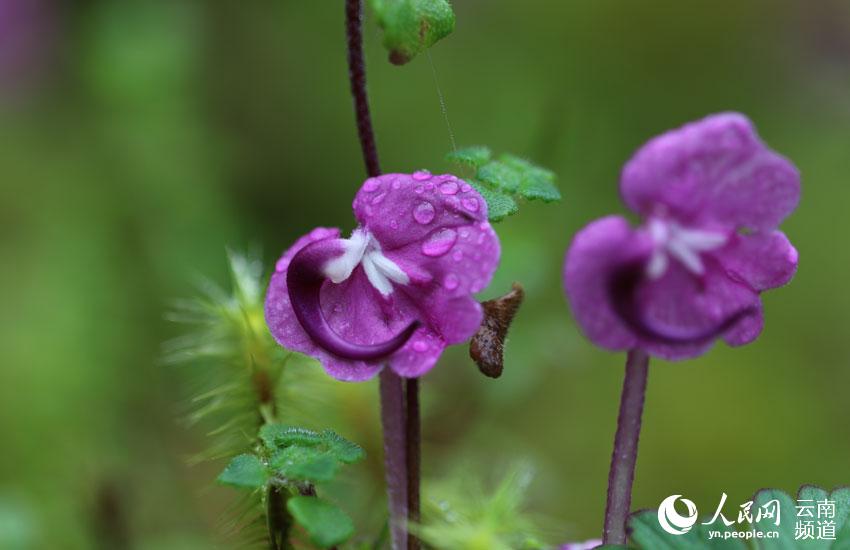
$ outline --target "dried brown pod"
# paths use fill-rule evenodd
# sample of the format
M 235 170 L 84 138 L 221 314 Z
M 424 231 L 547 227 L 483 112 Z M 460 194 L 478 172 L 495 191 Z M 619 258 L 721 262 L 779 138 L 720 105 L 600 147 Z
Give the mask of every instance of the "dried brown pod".
M 511 323 L 524 298 L 524 289 L 519 283 L 514 282 L 510 291 L 501 297 L 482 302 L 484 318 L 480 328 L 470 341 L 470 356 L 476 363 L 480 371 L 486 376 L 497 379 L 502 373 L 504 364 L 503 357 L 505 340 Z

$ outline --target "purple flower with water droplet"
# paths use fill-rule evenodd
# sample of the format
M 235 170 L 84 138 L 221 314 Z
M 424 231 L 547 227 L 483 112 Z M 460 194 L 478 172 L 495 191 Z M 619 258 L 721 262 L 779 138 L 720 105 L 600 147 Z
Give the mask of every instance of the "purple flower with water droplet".
M 269 286 L 265 305 L 266 319 L 272 333 L 281 346 L 316 357 L 332 377 L 349 382 L 371 379 L 385 364 L 404 377 L 419 377 L 432 368 L 446 346 L 468 340 L 478 329 L 482 321 L 482 307 L 472 296 L 487 286 L 498 264 L 500 249 L 498 238 L 487 220 L 487 204 L 471 186 L 452 175 L 433 176 L 423 171 L 412 174 L 388 174 L 366 180 L 352 204 L 359 225 L 347 240 L 338 229 L 319 228 L 300 238 L 279 260 Z
M 707 351 L 718 337 L 734 346 L 749 343 L 759 335 L 763 325 L 760 292 L 786 284 L 796 272 L 798 253 L 777 225 L 794 210 L 799 200 L 800 180 L 796 166 L 763 144 L 748 118 L 736 113 L 716 114 L 649 140 L 629 161 L 622 172 L 620 190 L 625 203 L 644 218 L 644 225 L 634 230 L 623 217 L 609 216 L 592 222 L 576 235 L 565 257 L 564 286 L 576 320 L 587 337 L 598 346 L 614 350 L 642 349 L 658 357 L 675 360 L 697 356 Z

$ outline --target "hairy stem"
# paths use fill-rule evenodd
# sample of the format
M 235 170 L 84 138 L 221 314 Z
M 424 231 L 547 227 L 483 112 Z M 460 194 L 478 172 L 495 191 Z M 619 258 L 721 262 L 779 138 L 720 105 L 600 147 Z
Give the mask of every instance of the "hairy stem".
M 367 173 L 371 178 L 380 175 L 380 169 L 374 133 L 372 128 L 366 84 L 365 62 L 363 53 L 361 24 L 362 12 L 362 0 L 346 0 L 346 25 L 347 33 L 349 77 L 354 106 L 359 139 Z
M 384 444 L 385 462 L 392 546 L 393 550 L 401 550 L 407 547 L 408 485 L 408 476 L 406 422 L 404 391 L 404 380 L 386 366 L 380 374 L 380 390 L 381 414 Z
M 627 357 L 619 414 L 610 469 L 603 537 L 603 544 L 626 544 L 626 524 L 630 508 L 632 490 L 646 389 L 649 359 L 645 352 L 638 350 L 631 350 Z

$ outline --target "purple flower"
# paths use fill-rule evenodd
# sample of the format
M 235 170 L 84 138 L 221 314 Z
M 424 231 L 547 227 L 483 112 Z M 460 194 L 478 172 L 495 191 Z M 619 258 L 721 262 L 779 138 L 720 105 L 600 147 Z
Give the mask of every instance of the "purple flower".
M 798 253 L 777 226 L 798 204 L 800 188 L 799 173 L 791 162 L 766 147 L 747 118 L 734 112 L 714 115 L 651 139 L 629 161 L 622 172 L 620 190 L 626 204 L 645 219 L 642 226 L 633 230 L 624 218 L 612 215 L 592 222 L 575 236 L 566 256 L 563 274 L 565 289 L 576 319 L 586 336 L 597 345 L 614 350 L 639 348 L 659 357 L 674 360 L 697 356 L 707 351 L 718 336 L 734 347 L 754 341 L 763 326 L 760 292 L 786 284 L 796 272 Z
M 501 255 L 498 238 L 487 220 L 487 205 L 480 195 L 466 183 L 452 175 L 433 176 L 423 171 L 412 174 L 388 174 L 366 180 L 354 199 L 353 208 L 359 225 L 348 239 L 341 238 L 339 229 L 317 228 L 299 239 L 278 261 L 268 289 L 265 307 L 266 319 L 272 333 L 281 346 L 316 357 L 332 377 L 349 382 L 372 378 L 386 364 L 403 377 L 419 377 L 432 368 L 446 346 L 468 340 L 482 323 L 482 307 L 471 295 L 488 285 Z

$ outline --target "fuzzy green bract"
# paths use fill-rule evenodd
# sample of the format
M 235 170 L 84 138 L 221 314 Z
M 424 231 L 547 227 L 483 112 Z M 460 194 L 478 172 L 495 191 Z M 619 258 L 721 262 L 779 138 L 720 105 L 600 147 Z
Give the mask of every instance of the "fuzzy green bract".
M 287 500 L 287 509 L 297 522 L 308 532 L 311 542 L 322 548 L 329 548 L 344 542 L 354 534 L 354 525 L 349 516 L 335 505 L 326 500 L 314 497 L 298 496 Z
M 383 43 L 389 52 L 389 60 L 394 64 L 399 65 L 407 63 L 417 55 L 451 33 L 455 25 L 455 15 L 448 0 L 370 0 L 371 6 L 375 13 L 378 24 L 384 31 Z
M 553 202 L 561 200 L 561 195 L 555 184 L 556 178 L 554 173 L 517 156 L 509 154 L 503 154 L 494 160 L 490 149 L 484 146 L 473 146 L 451 152 L 446 156 L 446 160 L 470 167 L 475 170 L 474 176 L 465 180 L 478 191 L 488 204 L 488 215 L 491 222 L 499 221 L 518 212 L 519 206 L 517 199 L 534 200 Z
M 692 530 L 682 535 L 671 535 L 660 527 L 655 510 L 638 512 L 632 515 L 629 521 L 631 543 L 629 547 L 645 550 L 744 550 L 751 547 L 760 550 L 850 550 L 850 487 L 839 488 L 830 492 L 815 486 L 807 485 L 800 488 L 796 498 L 780 490 L 772 489 L 762 489 L 753 496 L 753 511 L 773 500 L 779 501 L 781 522 L 777 527 L 772 521 L 753 523 L 752 530 L 758 532 L 779 531 L 778 538 L 749 539 L 753 546 L 749 546 L 743 539 L 709 539 L 708 531 L 733 532 L 737 530 L 744 531 L 751 526 L 746 523 L 726 527 L 719 519 L 709 526 L 700 524 L 710 518 L 702 517 Z M 834 503 L 834 510 L 835 540 L 816 540 L 797 538 L 797 500 L 810 500 L 815 507 L 819 501 L 830 501 Z
M 535 550 L 552 547 L 540 540 L 539 531 L 534 518 L 526 510 L 526 495 L 533 476 L 533 470 L 526 464 L 521 463 L 513 466 L 492 490 L 485 490 L 476 478 L 470 475 L 470 469 L 458 465 L 457 470 L 437 484 L 426 484 L 426 492 L 423 500 L 422 523 L 411 525 L 411 531 L 429 547 L 434 548 L 505 550 Z

